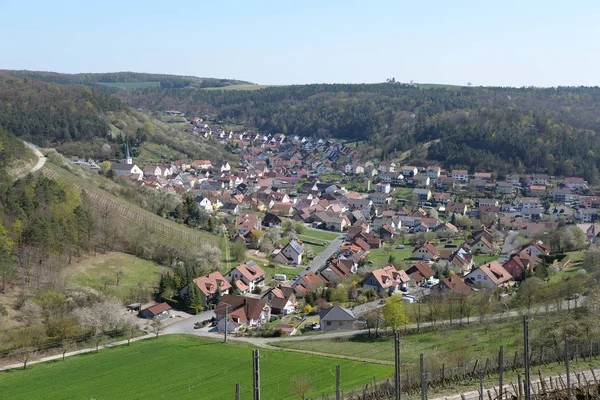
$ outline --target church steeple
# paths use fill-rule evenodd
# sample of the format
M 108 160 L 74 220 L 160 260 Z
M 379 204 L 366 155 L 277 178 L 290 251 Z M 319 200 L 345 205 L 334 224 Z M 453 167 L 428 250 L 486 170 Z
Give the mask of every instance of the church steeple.
M 126 143 L 126 156 L 123 160 L 123 163 L 126 164 L 131 165 L 132 163 L 132 159 L 130 156 L 129 148 L 128 143 L 127 141 Z

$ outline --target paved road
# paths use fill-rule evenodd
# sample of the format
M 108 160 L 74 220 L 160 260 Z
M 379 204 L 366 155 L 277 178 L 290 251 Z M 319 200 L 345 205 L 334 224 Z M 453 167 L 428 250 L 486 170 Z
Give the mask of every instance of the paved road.
M 502 246 L 500 255 L 499 262 L 502 263 L 508 260 L 510 256 L 515 250 L 515 244 L 516 246 L 515 240 L 518 233 L 517 231 L 509 231 L 503 245 Z
M 302 271 L 300 275 L 306 274 L 309 270 L 316 273 L 318 270 L 324 266 L 328 258 L 332 256 L 335 252 L 339 250 L 344 243 L 345 234 L 342 234 L 332 241 L 325 249 L 314 258 L 304 271 Z

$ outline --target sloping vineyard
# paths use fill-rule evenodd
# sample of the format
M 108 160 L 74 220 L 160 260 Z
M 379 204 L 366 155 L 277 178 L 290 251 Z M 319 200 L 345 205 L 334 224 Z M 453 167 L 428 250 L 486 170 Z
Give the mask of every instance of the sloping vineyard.
M 62 168 L 47 162 L 40 171 L 45 177 L 55 180 L 61 180 L 75 188 L 81 193 L 85 193 L 88 199 L 94 204 L 97 213 L 112 221 L 110 222 L 128 232 L 142 232 L 149 242 L 160 243 L 188 250 L 194 252 L 200 250 L 201 246 L 208 244 L 213 245 L 217 243 L 214 237 L 210 234 L 189 228 L 151 213 L 94 185 Z

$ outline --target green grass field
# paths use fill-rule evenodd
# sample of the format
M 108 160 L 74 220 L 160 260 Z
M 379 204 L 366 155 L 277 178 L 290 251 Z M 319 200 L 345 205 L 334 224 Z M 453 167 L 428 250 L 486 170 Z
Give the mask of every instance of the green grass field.
M 68 283 L 100 290 L 104 290 L 104 277 L 108 277 L 111 283 L 107 287 L 108 292 L 118 297 L 123 298 L 128 292 L 130 288 L 134 287 L 140 282 L 149 288 L 157 287 L 163 267 L 153 262 L 144 260 L 128 254 L 112 252 L 93 257 L 71 265 L 66 268 L 63 273 L 64 279 Z M 116 272 L 120 270 L 124 272 L 117 287 L 116 284 Z
M 263 89 L 274 86 L 275 85 L 258 85 L 244 84 L 241 84 L 237 85 L 233 85 L 221 87 L 217 87 L 203 88 L 205 90 L 256 90 Z
M 276 274 L 285 274 L 288 280 L 294 277 L 302 271 L 304 267 L 300 267 L 292 266 L 288 267 L 280 266 L 270 267 L 265 265 L 263 268 L 267 274 L 272 276 Z
M 374 265 L 387 264 L 390 254 L 394 257 L 396 261 L 401 261 L 412 256 L 412 248 L 401 250 L 393 250 L 389 253 L 382 249 L 372 250 L 369 253 L 366 258 L 366 261 L 372 261 Z
M 32 400 L 41 399 L 191 399 L 218 400 L 234 397 L 236 381 L 241 384 L 241 399 L 252 398 L 252 373 L 251 346 L 228 344 L 187 336 L 164 335 L 158 338 L 133 343 L 130 347 L 123 346 L 103 350 L 98 354 L 93 353 L 70 357 L 65 360 L 33 365 L 27 370 L 13 370 L 0 373 L 0 391 L 2 398 L 15 400 L 22 399 Z M 361 362 L 296 353 L 260 349 L 261 393 L 264 399 L 297 399 L 301 397 L 291 390 L 291 378 L 308 372 L 312 381 L 312 390 L 308 397 L 321 397 L 322 393 L 333 394 L 335 383 L 335 365 L 340 363 L 342 374 L 342 387 L 346 390 L 360 387 L 375 378 L 380 379 L 390 377 L 393 373 L 393 366 Z
M 135 89 L 141 89 L 145 88 L 158 87 L 160 86 L 160 82 L 95 82 L 101 85 L 120 88 Z
M 406 363 L 417 363 L 421 352 L 426 356 L 433 356 L 443 359 L 452 360 L 454 352 L 460 349 L 465 355 L 464 345 L 469 349 L 465 352 L 473 359 L 495 356 L 499 350 L 499 346 L 502 344 L 506 353 L 514 352 L 521 345 L 522 322 L 518 317 L 505 322 L 481 325 L 473 319 L 471 324 L 421 333 L 415 333 L 402 336 L 402 356 Z M 368 359 L 377 359 L 389 361 L 394 361 L 394 342 L 391 336 L 378 339 L 367 339 L 365 335 L 360 336 L 312 340 L 278 342 L 273 344 L 278 347 L 299 349 L 339 355 L 345 355 Z
M 480 256 L 474 256 L 473 259 L 474 263 L 479 266 L 490 262 L 493 261 L 495 261 L 499 259 L 499 256 L 490 256 L 482 255 Z
M 303 233 L 300 235 L 318 242 L 320 240 L 328 241 L 332 241 L 336 239 L 340 234 L 340 233 L 331 232 L 320 230 L 305 229 Z

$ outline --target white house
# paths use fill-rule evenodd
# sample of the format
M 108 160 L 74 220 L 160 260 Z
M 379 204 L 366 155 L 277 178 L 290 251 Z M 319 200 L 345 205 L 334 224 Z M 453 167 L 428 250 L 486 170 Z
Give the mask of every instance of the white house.
M 256 286 L 261 285 L 265 278 L 265 271 L 253 261 L 246 262 L 248 263 L 238 265 L 238 266 L 230 271 L 225 277 L 228 281 L 235 285 L 236 290 L 239 294 L 252 293 Z
M 111 165 L 111 169 L 114 173 L 115 175 L 120 176 L 121 176 L 129 174 L 138 175 L 142 175 L 143 177 L 143 171 L 138 166 L 134 164 L 116 163 L 112 163 Z
M 456 180 L 463 182 L 467 182 L 468 180 L 468 171 L 466 170 L 452 170 L 451 175 L 451 177 L 455 179 Z
M 272 253 L 275 255 L 274 260 L 275 261 L 286 264 L 291 264 L 300 265 L 302 262 L 302 257 L 304 250 L 304 244 L 302 241 L 295 239 L 291 239 L 282 249 L 277 249 Z
M 199 208 L 204 211 L 208 213 L 210 213 L 213 211 L 213 207 L 212 203 L 207 197 L 200 195 L 198 195 L 194 200 Z
M 391 191 L 391 186 L 389 183 L 385 183 L 381 182 L 376 185 L 375 190 L 378 193 L 384 193 L 389 194 Z

